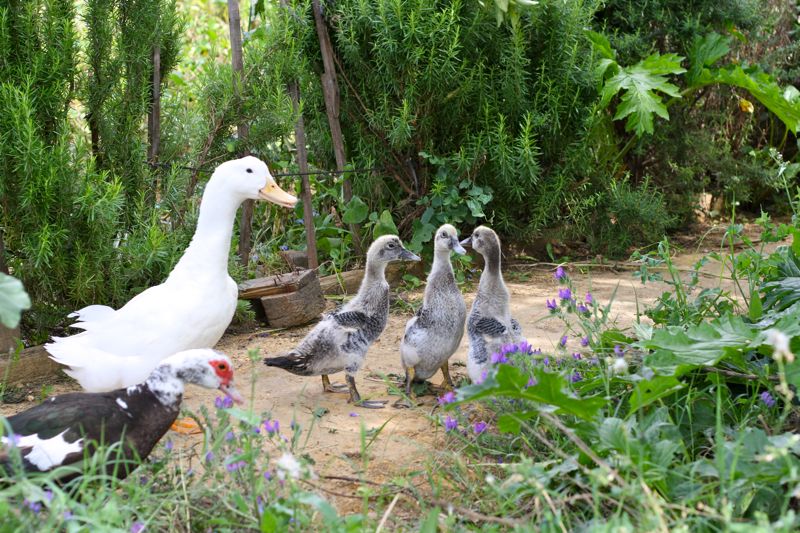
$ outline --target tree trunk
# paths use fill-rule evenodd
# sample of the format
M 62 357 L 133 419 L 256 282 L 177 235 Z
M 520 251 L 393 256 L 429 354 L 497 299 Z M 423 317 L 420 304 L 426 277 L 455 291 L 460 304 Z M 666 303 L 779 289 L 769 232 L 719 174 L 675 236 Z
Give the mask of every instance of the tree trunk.
M 238 0 L 228 0 L 227 4 L 228 8 L 232 61 L 234 98 L 237 103 L 237 112 L 240 112 L 241 85 L 243 80 L 243 63 L 242 44 L 241 23 Z M 253 200 L 246 200 L 242 206 L 238 252 L 242 264 L 247 268 L 251 247 L 252 220 L 253 210 Z M 249 129 L 248 125 L 242 117 L 237 127 L 237 131 L 239 143 L 243 144 L 248 135 Z M 246 150 L 240 155 L 249 155 Z
M 330 128 L 337 168 L 340 172 L 345 170 L 346 161 L 344 143 L 339 116 L 339 94 L 332 46 L 326 22 L 323 17 L 319 0 L 311 0 L 324 68 L 324 72 L 321 77 L 326 109 Z M 357 255 L 363 255 L 359 226 L 351 223 L 349 227 L 353 237 L 354 248 Z M 349 202 L 352 198 L 352 187 L 349 179 L 342 173 L 344 202 Z
M 288 86 L 288 91 L 292 99 L 294 111 L 298 113 L 298 118 L 295 127 L 295 139 L 297 152 L 298 164 L 302 177 L 302 195 L 304 211 L 304 223 L 306 231 L 307 243 L 308 269 L 317 269 L 318 263 L 312 201 L 308 171 L 307 153 L 305 143 L 304 121 L 302 113 L 299 111 L 300 105 L 300 93 L 297 83 L 293 82 Z

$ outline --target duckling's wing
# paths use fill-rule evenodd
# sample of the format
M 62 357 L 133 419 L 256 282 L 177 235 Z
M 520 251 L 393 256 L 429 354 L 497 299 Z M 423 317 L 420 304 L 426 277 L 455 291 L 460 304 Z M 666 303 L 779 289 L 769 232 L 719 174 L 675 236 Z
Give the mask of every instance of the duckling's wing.
M 507 328 L 502 323 L 495 319 L 490 317 L 482 317 L 473 324 L 473 331 L 482 335 L 487 335 L 491 337 L 499 337 L 503 335 L 507 332 Z
M 377 320 L 360 311 L 347 311 L 333 314 L 332 317 L 338 325 L 351 328 L 359 328 L 359 329 L 373 325 Z
M 520 324 L 516 319 L 512 318 L 511 319 L 511 329 L 513 334 L 517 336 L 523 335 L 522 334 L 522 329 Z

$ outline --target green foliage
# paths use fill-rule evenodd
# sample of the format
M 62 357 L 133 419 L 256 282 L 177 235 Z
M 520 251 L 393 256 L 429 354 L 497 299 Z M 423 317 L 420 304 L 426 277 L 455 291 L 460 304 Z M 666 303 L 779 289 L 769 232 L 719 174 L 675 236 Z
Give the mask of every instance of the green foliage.
M 8 328 L 14 328 L 18 325 L 22 312 L 30 308 L 31 304 L 30 299 L 21 282 L 13 277 L 0 272 L 0 324 Z
M 800 361 L 794 355 L 800 345 L 800 304 L 776 304 L 792 294 L 781 283 L 798 273 L 797 259 L 786 245 L 755 260 L 756 251 L 746 247 L 740 259 L 734 251 L 720 260 L 743 284 L 750 275 L 772 306 L 763 306 L 758 322 L 736 313 L 733 307 L 718 308 L 717 316 L 709 309 L 696 324 L 693 311 L 675 312 L 688 319 L 669 326 L 635 323 L 633 340 L 591 318 L 611 311 L 591 298 L 578 305 L 571 280 L 562 268 L 557 273 L 560 303 L 547 302 L 553 316 L 563 320 L 569 334 L 584 335 L 589 348 L 570 356 L 563 342 L 549 355 L 524 345 L 504 347 L 482 383 L 458 388 L 456 402 L 449 405 L 447 428 L 457 427 L 469 414 L 486 412 L 469 407 L 472 400 L 491 412 L 498 433 L 486 436 L 485 426 L 464 438 L 450 428 L 450 434 L 475 455 L 472 465 L 497 454 L 509 466 L 473 498 L 493 498 L 523 506 L 545 491 L 553 498 L 568 498 L 591 488 L 592 497 L 560 518 L 612 529 L 620 514 L 635 529 L 730 529 L 727 525 L 765 523 L 764 530 L 791 530 L 800 524 L 798 517 L 788 510 L 800 479 L 794 471 L 800 464 L 800 451 L 791 420 L 797 415 L 794 387 L 800 385 Z M 791 230 L 764 222 L 763 241 L 784 238 Z M 534 476 L 538 483 L 536 494 L 524 491 L 526 476 Z M 623 502 L 625 510 L 604 509 L 604 502 Z M 706 509 L 690 519 L 682 511 L 686 509 Z M 691 300 L 680 298 L 673 306 L 692 306 Z M 659 513 L 658 526 L 651 522 L 653 512 Z M 667 271 L 675 275 L 676 269 L 669 262 Z

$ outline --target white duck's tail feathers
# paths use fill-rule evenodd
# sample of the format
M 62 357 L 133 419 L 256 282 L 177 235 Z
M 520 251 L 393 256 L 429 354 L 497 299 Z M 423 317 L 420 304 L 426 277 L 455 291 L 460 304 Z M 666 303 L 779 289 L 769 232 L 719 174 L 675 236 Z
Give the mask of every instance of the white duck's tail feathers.
M 96 323 L 105 321 L 112 317 L 116 311 L 110 307 L 102 305 L 90 305 L 68 315 L 69 318 L 77 318 L 76 322 L 69 327 L 80 329 L 89 329 Z
M 53 360 L 68 367 L 64 372 L 76 380 L 87 392 L 104 392 L 137 384 L 145 381 L 156 365 L 151 365 L 141 358 L 121 356 L 88 346 L 69 342 L 74 336 L 65 338 L 54 338 L 54 342 L 45 344 L 45 349 Z

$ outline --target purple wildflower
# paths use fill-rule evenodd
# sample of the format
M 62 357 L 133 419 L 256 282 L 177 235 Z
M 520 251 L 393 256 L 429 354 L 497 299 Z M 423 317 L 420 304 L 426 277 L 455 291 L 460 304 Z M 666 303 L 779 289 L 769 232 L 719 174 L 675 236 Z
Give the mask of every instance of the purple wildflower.
M 272 475 L 271 471 L 268 470 L 263 473 L 263 475 L 264 479 L 268 481 L 271 480 L 272 476 Z
M 550 362 L 549 357 L 544 357 L 544 359 L 542 361 L 544 366 L 549 366 Z
M 171 451 L 173 448 L 173 443 L 171 440 L 167 440 L 165 444 L 165 448 L 167 451 Z
M 233 431 L 230 431 L 226 433 L 225 437 L 224 437 L 226 441 L 230 441 L 234 439 L 235 437 L 235 435 Z
M 446 431 L 451 431 L 457 429 L 458 425 L 458 424 L 457 420 L 448 415 L 445 420 L 444 423 Z
M 253 429 L 253 433 L 256 434 L 260 434 L 261 432 L 259 427 L 258 426 L 254 426 Z
M 566 276 L 565 270 L 560 266 L 558 266 L 554 274 L 554 278 L 559 281 L 563 280 Z
M 541 355 L 542 353 L 542 352 L 541 348 L 537 348 L 530 353 L 533 355 Z
M 763 391 L 760 396 L 760 400 L 769 408 L 773 407 L 775 405 L 776 401 L 768 391 Z
M 42 507 L 41 503 L 36 501 L 31 501 L 27 499 L 23 499 L 23 504 L 31 511 L 35 514 L 37 514 L 41 511 Z
M 581 353 L 577 352 L 574 352 L 572 355 L 573 359 L 577 361 L 579 361 L 583 358 L 582 357 Z
M 582 314 L 586 314 L 589 313 L 589 309 L 584 305 L 582 304 L 578 304 L 577 307 L 577 311 Z
M 216 397 L 214 403 L 214 404 L 217 409 L 230 408 L 233 406 L 233 400 L 227 396 L 225 397 Z
M 215 453 L 214 455 L 213 451 L 208 451 L 205 455 L 205 460 L 206 462 L 210 462 L 214 459 Z
M 141 533 L 145 528 L 145 524 L 141 522 L 133 522 L 130 528 L 130 533 Z
M 476 382 L 476 384 L 480 385 L 481 384 L 485 381 L 488 376 L 488 370 L 486 369 L 484 369 L 481 374 L 479 378 Z
M 570 381 L 573 383 L 579 382 L 583 379 L 581 374 L 577 371 L 575 371 L 570 377 Z
M 263 424 L 266 431 L 271 435 L 279 432 L 280 426 L 278 420 L 266 420 Z
M 523 341 L 519 344 L 518 349 L 518 351 L 523 354 L 530 355 L 532 352 L 532 347 L 527 341 Z
M 304 224 L 304 219 L 302 218 L 300 218 L 296 220 L 297 224 L 302 224 L 300 225 Z
M 594 366 L 598 365 L 599 363 L 599 362 L 598 358 L 594 357 L 593 356 L 590 360 L 589 358 L 589 363 Z
M 586 337 L 582 337 L 580 341 L 580 345 L 584 347 L 586 347 L 588 346 L 590 341 L 589 340 L 588 336 Z
M 226 466 L 227 471 L 229 472 L 233 472 L 242 468 L 246 466 L 246 461 L 242 460 L 239 461 L 230 463 Z
M 560 339 L 559 344 L 561 347 L 565 347 L 568 341 L 568 339 L 567 335 L 565 335 Z
M 569 300 L 573 297 L 572 296 L 571 290 L 567 287 L 565 288 L 559 289 L 558 293 L 558 297 L 562 300 Z
M 585 296 L 585 301 L 587 305 L 592 305 L 594 302 L 592 295 L 590 292 L 587 292 Z
M 614 352 L 618 357 L 622 357 L 624 354 L 624 352 L 621 346 L 619 345 L 615 345 L 614 348 Z
M 288 251 L 289 249 L 288 245 L 282 245 L 278 248 L 283 251 Z
M 527 388 L 530 387 L 537 385 L 538 382 L 537 381 L 535 377 L 531 376 L 527 382 L 525 387 Z
M 150 479 L 146 476 L 141 476 L 139 482 L 141 486 L 144 486 L 148 484 L 149 480 Z
M 358 413 L 354 412 L 350 412 L 349 415 L 351 417 L 358 417 L 359 415 Z
M 554 298 L 553 300 L 546 299 L 546 308 L 552 312 L 554 312 L 557 310 L 558 306 L 557 302 Z
M 505 353 L 500 352 L 496 352 L 491 355 L 491 363 L 494 364 L 504 363 L 508 363 L 508 359 Z
M 51 490 L 47 489 L 46 488 L 43 492 L 43 494 L 45 498 L 48 502 L 51 502 L 53 498 L 53 493 Z
M 67 510 L 63 512 L 62 516 L 64 520 L 68 520 L 72 519 L 73 515 L 73 514 L 71 511 Z
M 452 391 L 448 391 L 438 399 L 439 406 L 440 405 L 445 405 L 451 403 L 455 401 L 455 393 Z
M 478 435 L 484 432 L 487 428 L 487 424 L 484 421 L 480 421 L 473 424 L 473 432 L 477 435 Z

